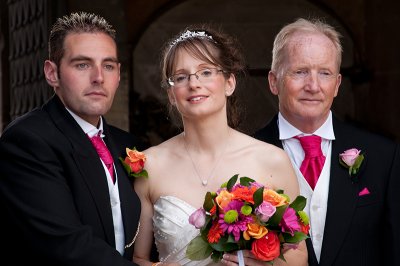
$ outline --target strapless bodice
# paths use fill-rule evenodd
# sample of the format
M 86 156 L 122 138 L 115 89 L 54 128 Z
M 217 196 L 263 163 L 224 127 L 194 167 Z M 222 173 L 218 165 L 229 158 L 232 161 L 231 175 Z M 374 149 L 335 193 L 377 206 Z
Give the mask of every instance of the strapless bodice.
M 192 261 L 186 258 L 185 254 L 188 243 L 199 234 L 199 230 L 189 223 L 189 216 L 197 209 L 186 202 L 173 196 L 162 196 L 154 203 L 154 212 L 153 221 L 155 242 L 159 253 L 159 258 L 161 262 L 177 262 L 182 265 L 197 266 L 213 264 L 212 259 L 207 259 L 203 261 Z

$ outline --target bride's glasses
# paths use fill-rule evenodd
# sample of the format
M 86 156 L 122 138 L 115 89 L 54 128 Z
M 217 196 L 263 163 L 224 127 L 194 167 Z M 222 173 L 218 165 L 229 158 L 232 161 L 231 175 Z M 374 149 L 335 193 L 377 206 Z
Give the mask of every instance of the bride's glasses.
M 167 79 L 167 80 L 170 85 L 178 88 L 187 86 L 189 83 L 190 78 L 192 75 L 196 77 L 201 83 L 206 83 L 212 81 L 220 72 L 224 72 L 225 71 L 220 69 L 214 68 L 207 68 L 199 70 L 193 74 L 189 74 L 183 73 L 173 75 Z

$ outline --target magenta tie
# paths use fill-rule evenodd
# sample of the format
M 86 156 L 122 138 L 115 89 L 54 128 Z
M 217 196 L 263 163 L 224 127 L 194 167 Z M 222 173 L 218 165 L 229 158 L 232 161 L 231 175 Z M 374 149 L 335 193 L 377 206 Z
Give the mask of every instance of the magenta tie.
M 113 164 L 113 159 L 110 152 L 101 137 L 97 135 L 94 136 L 89 138 L 96 150 L 99 156 L 102 160 L 106 166 L 110 174 L 113 183 L 115 183 L 114 171 Z
M 321 142 L 322 140 L 320 136 L 310 135 L 312 136 L 294 137 L 299 140 L 302 147 L 305 153 L 305 156 L 300 168 L 300 170 L 303 175 L 313 190 L 315 187 L 324 164 L 326 159 L 322 152 L 321 147 Z

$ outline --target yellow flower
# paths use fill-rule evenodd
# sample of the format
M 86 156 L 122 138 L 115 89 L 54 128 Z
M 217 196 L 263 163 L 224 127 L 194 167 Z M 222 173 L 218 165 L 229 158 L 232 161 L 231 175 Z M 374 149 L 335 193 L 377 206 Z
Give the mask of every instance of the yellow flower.
M 229 192 L 226 190 L 221 190 L 217 197 L 216 196 L 215 200 L 220 208 L 223 209 L 231 202 L 234 195 Z
M 144 153 L 142 152 L 140 152 L 135 149 L 131 150 L 133 149 L 126 148 L 126 153 L 128 157 L 127 158 L 129 161 L 133 163 L 134 162 L 143 161 L 143 164 L 146 160 L 146 157 Z
M 259 239 L 266 235 L 268 233 L 268 229 L 264 226 L 260 225 L 257 223 L 251 223 L 247 224 L 247 230 L 243 232 L 243 236 L 245 240 L 250 240 L 251 237 L 257 239 Z
M 287 198 L 281 195 L 275 191 L 271 189 L 265 189 L 263 193 L 263 200 L 266 201 L 270 202 L 273 206 L 278 207 L 287 204 Z

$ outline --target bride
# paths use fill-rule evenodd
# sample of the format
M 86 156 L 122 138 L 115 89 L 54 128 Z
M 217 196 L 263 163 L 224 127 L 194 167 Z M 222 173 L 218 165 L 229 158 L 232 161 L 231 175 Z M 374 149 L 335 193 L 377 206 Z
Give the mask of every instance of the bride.
M 142 265 L 154 265 L 160 263 L 148 261 L 154 236 L 159 254 L 159 259 L 162 264 L 189 265 L 207 265 L 212 263 L 211 258 L 204 261 L 191 261 L 185 257 L 186 248 L 189 242 L 198 235 L 199 231 L 187 221 L 190 214 L 202 206 L 207 191 L 215 191 L 233 175 L 246 176 L 275 189 L 283 189 L 293 200 L 299 193 L 297 180 L 289 159 L 283 150 L 255 139 L 236 130 L 237 122 L 235 115 L 234 94 L 238 75 L 244 71 L 244 63 L 236 42 L 233 38 L 206 25 L 201 28 L 187 28 L 165 46 L 163 55 L 162 68 L 162 79 L 172 108 L 178 111 L 183 127 L 183 132 L 160 144 L 144 151 L 147 157 L 145 168 L 149 174 L 149 179 L 138 179 L 135 183 L 135 189 L 141 200 L 142 211 L 140 221 L 141 227 L 135 243 L 133 262 Z M 288 250 L 285 254 L 287 263 L 277 258 L 274 265 L 307 265 L 306 243 L 302 242 L 297 250 Z M 244 252 L 246 265 L 266 264 L 254 259 L 249 252 Z M 236 255 L 225 255 L 222 263 L 234 265 L 237 260 Z

